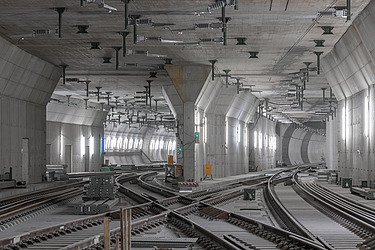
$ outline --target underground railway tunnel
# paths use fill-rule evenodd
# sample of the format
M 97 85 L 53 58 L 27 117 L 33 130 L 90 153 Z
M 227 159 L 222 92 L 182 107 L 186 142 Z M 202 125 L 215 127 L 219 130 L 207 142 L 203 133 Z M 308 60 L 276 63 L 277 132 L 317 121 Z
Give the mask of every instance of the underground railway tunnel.
M 118 0 L 10 1 L 0 0 L 0 178 L 0 249 L 298 249 L 375 249 L 375 126 L 374 122 L 375 108 L 375 0 L 325 0 L 307 1 L 285 0 L 198 0 L 194 1 L 158 0 Z

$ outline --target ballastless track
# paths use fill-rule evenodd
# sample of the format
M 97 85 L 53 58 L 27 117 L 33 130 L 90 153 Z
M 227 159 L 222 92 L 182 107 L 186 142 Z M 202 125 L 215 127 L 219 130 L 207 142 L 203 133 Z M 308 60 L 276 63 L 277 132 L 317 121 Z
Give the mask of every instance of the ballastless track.
M 332 249 L 326 242 L 319 240 L 306 230 L 302 233 L 294 228 L 289 228 L 291 221 L 284 222 L 284 229 L 277 228 L 219 208 L 215 206 L 243 195 L 243 186 L 239 183 L 225 187 L 221 187 L 216 190 L 205 190 L 187 195 L 181 195 L 157 185 L 151 181 L 157 173 L 147 173 L 142 175 L 132 176 L 121 176 L 117 178 L 120 193 L 140 204 L 132 207 L 132 234 L 135 240 L 149 230 L 166 225 L 174 228 L 187 237 L 198 238 L 197 244 L 204 249 L 268 249 L 272 248 L 289 249 Z M 118 212 L 98 215 L 33 232 L 20 238 L 3 240 L 0 244 L 6 249 L 15 249 L 26 247 L 35 249 L 55 246 L 56 249 L 71 249 L 78 247 L 90 249 L 97 249 L 103 246 L 102 224 L 105 216 L 112 218 L 111 227 L 111 239 L 113 245 L 118 239 L 119 231 Z M 267 182 L 265 177 L 254 179 L 251 187 L 256 188 L 267 186 L 273 182 L 281 182 L 292 177 L 292 172 L 286 176 L 282 177 L 275 175 Z M 128 188 L 135 184 L 129 184 L 130 181 L 137 184 L 136 190 Z M 279 209 L 277 205 L 270 204 L 270 210 Z M 139 193 L 139 187 L 144 191 Z M 371 239 L 370 233 L 366 238 Z M 224 229 L 218 232 L 218 228 Z

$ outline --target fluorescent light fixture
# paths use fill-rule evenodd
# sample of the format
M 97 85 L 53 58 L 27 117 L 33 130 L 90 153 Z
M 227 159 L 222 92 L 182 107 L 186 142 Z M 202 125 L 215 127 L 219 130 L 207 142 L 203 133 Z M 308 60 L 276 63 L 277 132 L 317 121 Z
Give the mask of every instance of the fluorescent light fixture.
M 346 111 L 345 102 L 344 105 L 342 108 L 342 112 L 341 116 L 343 117 L 341 117 L 342 129 L 341 127 L 342 131 L 341 131 L 342 133 L 342 139 L 345 140 L 346 138 L 346 130 L 345 132 L 346 128 Z
M 60 155 L 62 159 L 63 157 L 63 153 L 64 141 L 62 132 L 61 131 L 60 138 Z
M 245 131 L 244 146 L 247 147 L 248 145 L 248 128 L 246 124 L 245 126 L 244 129 L 245 127 Z
M 117 138 L 117 142 L 116 149 L 121 150 L 122 142 L 122 137 L 118 137 L 120 138 Z
M 164 142 L 165 141 L 161 140 L 159 142 L 159 149 L 162 150 L 164 146 Z
M 158 150 L 159 148 L 159 140 L 156 140 L 155 145 L 155 150 Z
M 94 153 L 94 136 L 91 136 L 89 140 L 90 154 L 91 155 L 95 154 Z
M 132 150 L 133 148 L 133 138 L 130 138 L 129 142 L 129 146 L 128 149 Z
M 240 143 L 241 139 L 241 127 L 240 126 L 242 125 L 238 124 L 236 130 L 237 143 Z
M 369 133 L 369 104 L 368 97 L 366 94 L 364 102 L 364 136 L 367 137 L 368 137 Z
M 174 140 L 172 146 L 172 150 L 175 151 L 176 151 L 176 140 Z
M 163 39 L 161 39 L 161 43 L 170 43 L 174 44 L 179 43 L 184 43 L 184 41 L 178 40 Z
M 207 126 L 208 126 L 207 122 L 207 118 L 205 115 L 204 120 L 204 128 L 203 132 L 204 136 L 204 143 L 207 143 L 207 136 L 208 138 L 207 131 Z
M 117 138 L 113 136 L 112 138 L 110 147 L 112 150 L 115 149 L 117 140 Z
M 346 136 L 346 141 L 350 140 L 349 139 L 349 135 L 350 129 L 349 131 L 350 125 L 350 119 L 348 106 L 346 104 L 345 112 L 346 128 L 346 134 L 345 138 Z
M 85 138 L 82 134 L 80 141 L 80 144 L 81 156 L 84 156 L 85 154 Z
M 150 150 L 154 150 L 155 144 L 155 142 L 153 138 L 150 143 Z
M 123 144 L 123 149 L 126 150 L 127 150 L 128 146 L 128 138 L 126 137 Z
M 137 137 L 136 139 L 135 137 L 134 142 L 134 149 L 138 149 L 138 142 L 139 142 Z
M 173 146 L 172 141 L 169 141 L 168 144 L 168 152 L 169 154 L 172 150 Z
M 140 139 L 138 144 L 138 148 L 141 149 L 142 149 L 143 143 L 143 139 Z
M 108 150 L 110 148 L 111 142 L 111 138 L 112 137 L 108 136 L 105 142 L 105 150 Z
M 262 132 L 259 132 L 258 137 L 258 143 L 259 149 L 262 149 L 263 145 L 263 137 Z
M 253 135 L 254 141 L 254 148 L 257 148 L 257 142 L 258 138 L 257 131 L 254 131 L 254 137 Z
M 226 130 L 225 135 L 226 141 L 225 141 L 227 148 L 228 146 L 229 132 L 229 123 L 227 118 L 225 122 L 226 126 Z

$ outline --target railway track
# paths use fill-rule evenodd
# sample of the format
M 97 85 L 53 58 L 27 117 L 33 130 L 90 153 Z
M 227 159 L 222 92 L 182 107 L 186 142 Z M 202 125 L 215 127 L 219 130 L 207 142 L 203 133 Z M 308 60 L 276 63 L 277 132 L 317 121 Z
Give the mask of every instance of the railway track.
M 352 245 L 366 249 L 370 249 L 375 246 L 374 237 L 375 239 L 375 210 L 373 209 L 341 196 L 315 183 L 303 182 L 299 179 L 297 173 L 293 177 L 295 185 L 293 187 L 297 193 L 298 193 L 310 204 L 322 213 L 329 217 L 339 225 L 348 230 L 353 234 L 359 237 L 363 241 L 358 241 L 356 245 L 352 241 Z
M 142 204 L 132 207 L 132 236 L 136 239 L 147 237 L 147 231 L 163 228 L 171 228 L 178 231 L 181 236 L 186 237 L 197 238 L 196 246 L 206 249 L 325 249 L 325 247 L 310 239 L 288 231 L 218 208 L 217 205 L 233 201 L 243 194 L 243 187 L 236 185 L 231 185 L 226 189 L 220 188 L 203 192 L 198 195 L 180 195 L 153 184 L 151 180 L 153 174 L 148 173 L 135 177 L 118 177 L 119 191 L 136 202 Z M 103 245 L 102 223 L 105 217 L 111 217 L 111 243 L 114 248 L 119 238 L 119 212 L 115 211 L 74 221 L 32 232 L 25 235 L 0 241 L 0 245 L 7 249 L 18 249 L 22 247 L 37 249 L 100 249 Z M 137 178 L 137 182 L 142 188 L 152 192 L 146 194 L 130 188 L 125 184 Z M 265 183 L 261 177 L 258 181 L 254 180 L 254 185 L 245 187 L 257 188 Z M 151 194 L 164 195 L 163 199 L 155 199 Z
M 75 197 L 82 194 L 84 182 L 78 182 L 72 184 L 62 185 L 55 188 L 49 188 L 44 191 L 38 191 L 15 196 L 15 197 L 4 198 L 0 200 L 0 231 L 6 230 L 13 226 L 23 222 L 24 221 L 41 214 L 57 206 L 57 205 Z

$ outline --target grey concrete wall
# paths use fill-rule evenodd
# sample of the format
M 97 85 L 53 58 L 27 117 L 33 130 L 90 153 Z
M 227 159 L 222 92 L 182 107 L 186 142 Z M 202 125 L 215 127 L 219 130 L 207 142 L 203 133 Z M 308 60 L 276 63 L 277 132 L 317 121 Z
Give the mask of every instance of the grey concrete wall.
M 334 170 L 338 170 L 338 160 L 339 156 L 338 147 L 338 142 L 340 134 L 340 132 L 339 134 L 340 129 L 338 121 L 338 117 L 337 116 L 332 119 L 326 122 L 326 133 L 327 137 L 326 150 L 326 162 L 327 168 Z
M 252 127 L 250 123 L 251 128 L 249 132 L 249 138 L 251 151 L 254 162 L 252 162 L 251 166 L 253 170 L 262 170 L 274 168 L 276 164 L 277 159 L 276 158 L 277 151 L 281 151 L 278 145 L 279 137 L 276 133 L 276 122 L 270 120 L 264 117 L 260 117 L 255 121 L 257 121 Z M 262 139 L 261 143 L 262 147 L 260 147 L 260 139 Z M 260 137 L 260 132 L 262 134 Z
M 48 148 L 47 153 L 47 158 L 50 164 L 68 164 L 68 172 L 98 171 L 103 163 L 102 149 L 101 147 L 104 130 L 103 122 L 105 121 L 108 111 L 102 110 L 99 104 L 89 103 L 87 110 L 83 100 L 71 98 L 70 103 L 61 103 L 49 102 L 46 109 L 47 130 L 46 137 L 46 143 Z M 64 97 L 54 94 L 53 97 L 62 101 Z M 87 156 L 86 147 L 90 148 Z M 70 153 L 66 152 L 70 146 Z
M 176 140 L 175 133 L 166 131 L 163 128 L 157 129 L 149 127 L 140 127 L 131 128 L 127 125 L 123 125 L 115 127 L 112 125 L 108 125 L 105 129 L 105 142 L 106 146 L 105 159 L 109 160 L 111 164 L 124 165 L 145 165 L 155 163 L 165 163 L 169 154 L 174 155 L 174 159 L 176 160 Z M 110 145 L 114 140 L 116 141 L 115 145 Z M 131 139 L 132 143 L 129 143 Z
M 375 166 L 374 137 L 375 101 L 374 103 L 375 93 L 375 89 L 373 84 L 368 90 L 365 90 L 354 95 L 339 102 L 338 115 L 336 118 L 337 127 L 339 128 L 336 140 L 330 141 L 331 145 L 338 144 L 338 155 L 339 155 L 337 164 L 339 175 L 339 177 L 352 178 L 355 185 L 360 185 L 363 181 L 367 181 L 369 185 L 375 185 Z M 335 133 L 331 129 L 330 133 Z
M 322 65 L 328 81 L 334 92 L 339 102 L 337 115 L 327 131 L 329 140 L 329 144 L 328 148 L 332 150 L 332 155 L 338 151 L 338 157 L 337 162 L 332 156 L 329 160 L 332 167 L 337 166 L 339 177 L 346 177 L 353 178 L 354 185 L 360 185 L 362 181 L 367 181 L 369 185 L 374 186 L 375 182 L 374 121 L 374 112 L 375 56 L 375 1 L 371 1 L 365 9 L 357 17 L 347 31 L 337 43 L 334 47 L 332 51 L 323 58 Z M 334 127 L 334 123 L 338 129 L 336 133 Z
M 50 156 L 46 156 L 50 158 L 50 164 L 68 164 L 67 159 L 69 156 L 65 149 L 67 144 L 71 146 L 71 156 L 70 154 L 71 164 L 68 168 L 68 172 L 86 172 L 99 171 L 100 167 L 103 163 L 103 158 L 102 154 L 101 143 L 104 133 L 103 126 L 90 126 L 47 121 L 46 145 L 50 145 Z M 85 169 L 86 146 L 89 147 L 89 169 Z
M 27 53 L 0 37 L 0 147 L 0 172 L 3 173 L 9 171 L 9 167 L 13 167 L 13 171 L 15 179 L 20 180 L 24 180 L 29 183 L 42 182 L 42 177 L 45 173 L 45 158 L 46 146 L 45 142 L 46 120 L 46 105 L 60 77 L 61 72 L 59 68 Z M 28 140 L 28 149 L 22 146 L 22 139 Z M 30 160 L 22 162 L 24 156 Z
M 304 129 L 296 128 L 291 124 L 281 124 L 280 127 L 281 145 L 281 149 L 282 161 L 287 164 L 292 164 L 315 163 L 321 162 L 325 159 L 326 151 L 325 153 L 326 145 L 326 137 L 321 135 L 316 134 L 312 134 Z

